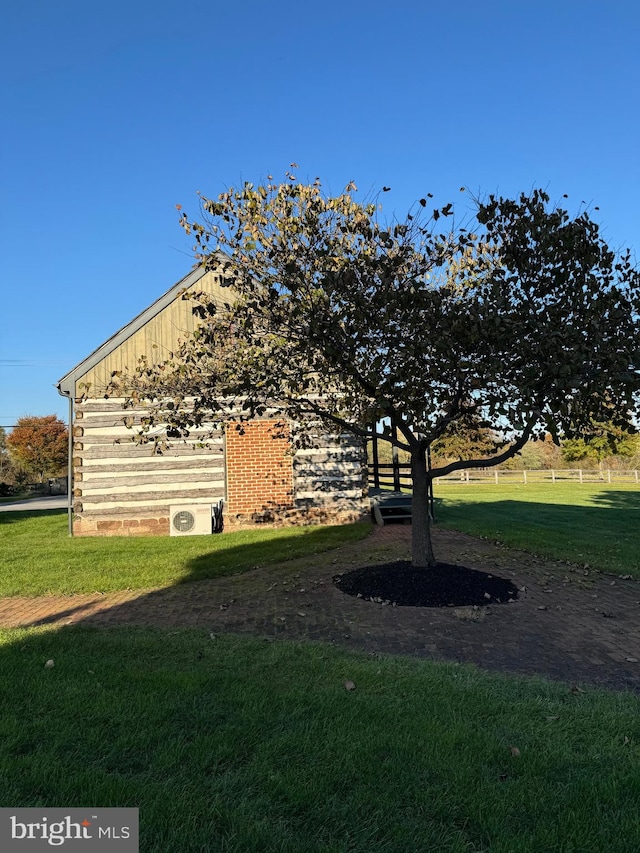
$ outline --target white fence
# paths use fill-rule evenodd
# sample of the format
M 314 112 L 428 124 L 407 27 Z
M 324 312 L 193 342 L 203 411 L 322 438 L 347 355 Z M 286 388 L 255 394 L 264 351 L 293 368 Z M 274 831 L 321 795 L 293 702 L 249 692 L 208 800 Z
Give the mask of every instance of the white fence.
M 597 483 L 640 483 L 639 473 L 637 469 L 625 471 L 621 470 L 555 469 L 525 470 L 507 470 L 495 468 L 488 469 L 464 469 L 438 479 L 438 482 L 455 483 L 479 483 L 492 484 L 558 482 Z

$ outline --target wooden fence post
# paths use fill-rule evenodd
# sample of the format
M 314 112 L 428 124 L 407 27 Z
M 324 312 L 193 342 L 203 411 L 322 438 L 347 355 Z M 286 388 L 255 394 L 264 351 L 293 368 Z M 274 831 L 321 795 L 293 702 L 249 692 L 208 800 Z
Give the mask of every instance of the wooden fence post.
M 399 492 L 401 491 L 400 478 L 398 449 L 396 445 L 397 437 L 397 428 L 394 423 L 392 426 L 392 453 L 393 475 L 393 485 L 394 491 Z
M 374 473 L 374 487 L 378 490 L 380 487 L 380 471 L 379 466 L 378 443 L 378 438 L 376 429 L 376 425 L 374 422 L 373 426 L 372 449 L 372 458 Z

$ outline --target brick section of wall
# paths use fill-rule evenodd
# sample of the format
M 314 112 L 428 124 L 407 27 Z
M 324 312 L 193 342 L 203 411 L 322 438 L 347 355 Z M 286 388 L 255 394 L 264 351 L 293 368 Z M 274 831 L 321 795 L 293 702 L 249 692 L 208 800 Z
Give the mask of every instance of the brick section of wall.
M 257 420 L 242 424 L 242 430 L 238 430 L 233 423 L 228 426 L 226 436 L 227 501 L 225 516 L 232 524 L 234 520 L 258 523 L 280 522 L 294 506 L 293 489 L 293 471 L 290 440 L 287 428 L 276 420 Z

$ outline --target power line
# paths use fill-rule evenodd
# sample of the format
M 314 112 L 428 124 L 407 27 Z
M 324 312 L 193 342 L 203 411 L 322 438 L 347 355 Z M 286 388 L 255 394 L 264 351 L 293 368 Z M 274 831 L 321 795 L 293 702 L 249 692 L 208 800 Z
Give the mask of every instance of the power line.
M 20 428 L 26 425 L 22 424 L 19 424 L 0 424 L 0 429 L 11 429 Z M 28 424 L 29 428 L 42 429 L 50 427 L 53 424 L 50 423 L 46 424 Z M 60 422 L 66 427 L 66 423 L 60 418 Z

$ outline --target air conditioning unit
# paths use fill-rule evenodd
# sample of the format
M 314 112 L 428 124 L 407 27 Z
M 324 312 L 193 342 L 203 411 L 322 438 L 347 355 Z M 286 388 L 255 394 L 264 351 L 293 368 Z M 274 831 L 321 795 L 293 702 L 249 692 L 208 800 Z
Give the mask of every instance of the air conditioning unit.
M 212 533 L 212 509 L 210 504 L 192 504 L 188 505 L 176 505 L 170 506 L 170 536 L 198 535 L 207 535 Z

